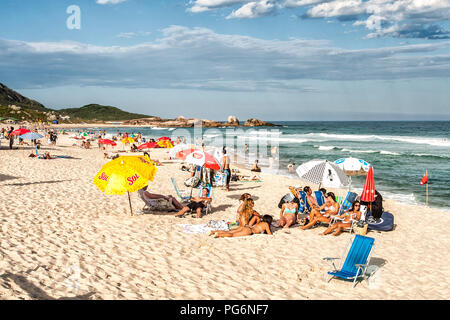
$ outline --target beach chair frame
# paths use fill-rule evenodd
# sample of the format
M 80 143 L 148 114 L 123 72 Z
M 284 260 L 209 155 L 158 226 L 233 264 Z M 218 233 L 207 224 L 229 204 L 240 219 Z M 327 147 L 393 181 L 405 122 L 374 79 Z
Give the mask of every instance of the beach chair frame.
M 172 177 L 170 178 L 173 185 L 176 193 L 178 197 L 181 202 L 186 202 L 191 198 L 190 191 L 186 190 L 180 190 L 177 185 L 175 179 Z
M 330 262 L 330 268 L 327 273 L 328 277 L 327 282 L 329 282 L 335 278 L 341 278 L 347 280 L 353 280 L 353 289 L 356 285 L 357 279 L 361 277 L 366 278 L 366 272 L 370 262 L 375 245 L 375 239 L 369 237 L 358 235 L 356 235 L 350 238 L 340 258 L 332 258 L 328 257 L 322 259 Z M 340 260 L 340 264 L 337 268 L 334 260 Z

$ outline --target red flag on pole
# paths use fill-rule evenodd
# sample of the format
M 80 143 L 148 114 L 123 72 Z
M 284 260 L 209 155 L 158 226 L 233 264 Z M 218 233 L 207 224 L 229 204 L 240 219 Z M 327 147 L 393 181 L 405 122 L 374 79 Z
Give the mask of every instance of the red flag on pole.
M 422 178 L 420 184 L 420 185 L 424 185 L 428 183 L 428 179 L 427 170 L 426 170 L 425 174 Z

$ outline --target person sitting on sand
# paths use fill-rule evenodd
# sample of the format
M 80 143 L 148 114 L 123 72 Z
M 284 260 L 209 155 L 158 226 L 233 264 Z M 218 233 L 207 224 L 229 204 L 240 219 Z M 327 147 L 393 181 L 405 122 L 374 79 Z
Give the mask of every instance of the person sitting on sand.
M 259 161 L 257 160 L 256 159 L 252 167 L 251 171 L 254 172 L 261 172 L 261 169 L 258 164 Z
M 148 186 L 146 186 L 138 191 L 139 195 L 144 199 L 146 204 L 154 211 L 166 211 L 168 212 L 173 211 L 180 210 L 184 207 L 176 199 L 176 198 L 170 195 L 165 196 L 160 194 L 154 194 L 147 191 Z
M 131 148 L 131 152 L 138 152 L 138 149 L 136 145 L 134 144 L 132 144 Z
M 212 198 L 207 196 L 209 191 L 207 188 L 203 188 L 202 191 L 202 196 L 192 197 L 189 201 L 191 202 L 186 206 L 182 207 L 179 212 L 174 216 L 177 217 L 181 217 L 189 211 L 191 210 L 196 211 L 197 215 L 197 218 L 201 218 L 202 212 L 202 211 L 205 207 L 207 202 L 211 202 Z
M 328 192 L 326 198 L 324 205 L 311 211 L 309 223 L 299 229 L 305 230 L 310 228 L 314 226 L 318 222 L 323 222 L 328 223 L 332 220 L 328 217 L 337 214 L 339 210 L 339 205 L 336 201 L 336 198 L 333 192 Z M 320 212 L 324 209 L 324 213 Z
M 286 202 L 282 205 L 280 213 L 279 227 L 280 226 L 284 228 L 289 228 L 296 220 L 296 214 L 298 211 L 298 204 L 296 203 L 294 198 L 288 202 Z
M 346 212 L 339 216 L 337 217 L 342 220 L 337 222 L 336 222 L 322 233 L 318 235 L 325 235 L 329 234 L 335 230 L 336 230 L 333 234 L 333 236 L 337 236 L 341 234 L 343 230 L 343 229 L 351 227 L 352 223 L 351 219 L 352 220 L 356 220 L 357 221 L 361 218 L 360 203 L 359 201 L 355 201 L 352 206 L 351 210 Z
M 263 215 L 261 222 L 258 223 L 252 226 L 245 226 L 240 229 L 237 229 L 229 231 L 211 231 L 209 235 L 213 235 L 215 238 L 234 237 L 239 237 L 246 236 L 254 234 L 260 234 L 265 233 L 268 235 L 272 235 L 270 227 L 273 220 L 272 216 L 268 215 Z
M 245 193 L 243 194 L 242 194 L 239 200 L 241 203 L 238 208 L 237 210 L 237 214 L 236 221 L 238 226 L 241 220 L 241 213 L 244 209 L 245 204 L 246 200 L 251 199 L 251 195 L 249 193 Z M 261 216 L 260 215 L 257 211 L 253 210 L 253 212 L 250 217 L 249 220 L 252 224 L 257 223 L 261 222 L 260 221 Z

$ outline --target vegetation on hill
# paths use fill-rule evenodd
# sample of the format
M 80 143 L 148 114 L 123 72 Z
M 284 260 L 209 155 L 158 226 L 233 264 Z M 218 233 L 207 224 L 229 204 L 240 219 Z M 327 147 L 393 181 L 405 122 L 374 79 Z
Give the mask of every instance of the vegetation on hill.
M 104 106 L 96 104 L 92 104 L 79 108 L 72 108 L 57 110 L 53 110 L 48 108 L 36 101 L 23 96 L 17 92 L 0 83 L 0 118 L 13 118 L 22 121 L 32 121 L 30 122 L 59 120 L 60 122 L 73 123 L 85 122 L 120 121 L 142 118 L 148 118 L 149 116 L 141 114 L 131 113 L 122 110 L 111 106 Z
M 58 110 L 59 113 L 64 116 L 70 116 L 71 120 L 80 119 L 87 121 L 119 121 L 135 119 L 142 118 L 147 118 L 150 116 L 146 115 L 127 112 L 115 107 L 111 106 L 106 106 L 95 104 L 91 104 L 78 108 L 71 108 Z

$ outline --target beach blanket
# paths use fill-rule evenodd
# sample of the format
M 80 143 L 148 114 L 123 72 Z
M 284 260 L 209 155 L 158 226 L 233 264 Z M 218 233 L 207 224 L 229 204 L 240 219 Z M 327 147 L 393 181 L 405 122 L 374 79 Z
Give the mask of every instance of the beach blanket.
M 227 231 L 229 230 L 228 224 L 223 220 L 210 220 L 208 223 L 204 224 L 200 224 L 196 225 L 192 224 L 177 224 L 182 227 L 184 233 L 191 234 L 204 234 L 208 233 L 213 230 L 218 231 L 216 230 Z

